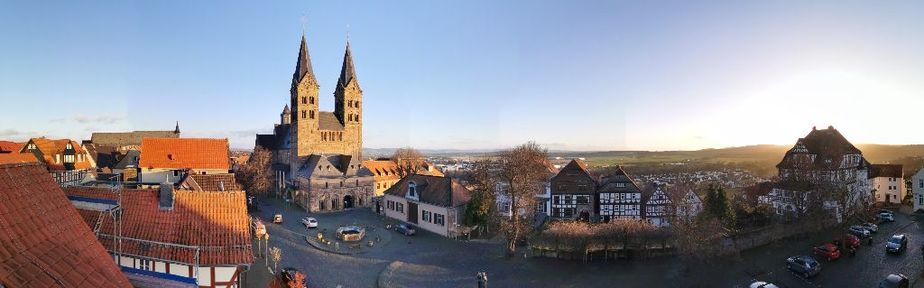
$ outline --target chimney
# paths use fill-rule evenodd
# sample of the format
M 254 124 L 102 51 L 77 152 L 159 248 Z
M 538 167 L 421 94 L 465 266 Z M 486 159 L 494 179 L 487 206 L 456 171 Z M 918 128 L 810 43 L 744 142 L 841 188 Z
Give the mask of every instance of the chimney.
M 159 194 L 159 206 L 160 210 L 164 211 L 168 211 L 173 210 L 174 206 L 174 191 L 172 183 L 167 182 L 160 185 Z

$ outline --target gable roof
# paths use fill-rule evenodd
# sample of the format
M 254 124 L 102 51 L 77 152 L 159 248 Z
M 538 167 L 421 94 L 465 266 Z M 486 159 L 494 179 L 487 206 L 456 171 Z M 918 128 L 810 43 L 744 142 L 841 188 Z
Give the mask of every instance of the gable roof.
M 63 155 L 68 145 L 70 143 L 76 155 L 82 154 L 86 155 L 85 151 L 81 145 L 75 141 L 68 139 L 49 139 L 42 137 L 38 138 L 31 138 L 21 149 L 20 153 L 34 153 L 27 148 L 29 143 L 35 144 L 36 150 L 40 151 L 41 157 L 39 160 L 45 164 L 50 170 L 65 170 Z M 82 161 L 75 159 L 74 165 L 74 169 L 80 170 L 90 168 L 92 167 L 87 158 Z M 60 163 L 56 163 L 55 155 L 59 154 L 61 155 Z
M 0 284 L 15 287 L 131 287 L 129 282 L 80 216 L 77 211 L 48 173 L 38 162 L 22 164 L 0 164 L 0 216 L 0 254 Z
M 372 176 L 371 172 L 363 166 L 361 162 L 356 158 L 349 155 L 330 155 L 312 154 L 298 159 L 302 164 L 297 172 L 299 176 L 311 178 L 326 177 L 338 177 L 361 176 Z
M 637 184 L 633 181 L 623 169 L 622 166 L 617 166 L 615 172 L 602 178 L 598 192 L 632 193 L 637 193 L 642 191 Z M 625 184 L 621 186 L 619 183 Z
M 244 192 L 238 191 L 220 192 L 174 191 L 174 205 L 172 210 L 160 210 L 159 205 L 159 194 L 157 190 L 143 189 L 123 189 L 121 194 L 122 218 L 122 237 L 193 246 L 198 246 L 200 250 L 199 264 L 204 266 L 249 264 L 253 262 L 252 245 Z M 184 263 L 195 263 L 194 250 L 164 246 L 146 245 L 138 241 L 122 240 L 122 252 L 129 254 L 171 260 Z M 118 195 L 111 192 L 108 188 L 70 187 L 63 189 L 68 196 L 87 197 L 102 199 L 117 199 Z M 80 210 L 86 223 L 96 225 L 98 212 Z M 100 231 L 112 231 L 111 218 L 106 217 Z M 100 241 L 108 248 L 112 248 L 111 238 L 101 237 Z
M 899 164 L 872 164 L 870 166 L 869 179 L 880 177 L 886 177 L 903 178 L 903 165 Z
M 117 149 L 126 146 L 141 146 L 143 138 L 178 138 L 179 136 L 178 130 L 172 131 L 143 131 L 121 132 L 96 132 L 92 133 L 90 142 L 96 145 L 103 146 L 110 146 Z
M 410 183 L 413 182 L 416 186 L 416 190 L 419 195 L 420 202 L 434 205 L 442 207 L 455 207 L 466 204 L 472 199 L 469 190 L 456 180 L 450 177 L 413 174 L 405 177 L 384 192 L 383 194 L 401 197 L 405 197 Z
M 787 152 L 782 160 L 777 166 L 777 168 L 802 169 L 836 169 L 841 165 L 841 161 L 844 156 L 848 154 L 862 154 L 862 152 L 853 145 L 838 131 L 831 126 L 827 128 L 819 130 L 814 128 L 803 138 L 799 138 L 794 146 Z M 801 154 L 814 156 L 814 159 L 803 159 L 806 157 L 796 157 Z M 868 164 L 864 158 L 859 165 L 862 166 Z
M 445 175 L 432 164 L 426 161 L 409 161 L 411 160 L 403 161 L 401 165 L 390 159 L 381 159 L 379 160 L 367 160 L 362 162 L 362 166 L 369 170 L 375 178 L 380 180 L 393 179 L 400 179 L 402 174 L 411 174 L 408 172 L 413 172 L 417 174 L 439 176 L 443 176 Z M 412 166 L 417 169 L 411 169 Z
M 193 138 L 145 138 L 142 142 L 142 150 L 139 162 L 139 167 L 146 168 L 189 169 L 207 169 L 226 170 L 230 169 L 230 153 L 227 139 Z
M 38 162 L 34 155 L 30 153 L 2 153 L 0 156 L 0 164 L 23 163 Z

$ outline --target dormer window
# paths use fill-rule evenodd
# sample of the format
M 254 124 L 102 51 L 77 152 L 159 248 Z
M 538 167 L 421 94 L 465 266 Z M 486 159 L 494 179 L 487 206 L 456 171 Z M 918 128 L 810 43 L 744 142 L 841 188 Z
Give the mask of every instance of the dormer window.
M 626 187 L 626 183 L 615 183 L 616 187 L 620 188 L 624 188 Z
M 406 197 L 415 200 L 419 201 L 419 195 L 417 190 L 416 183 L 412 181 L 413 182 L 409 182 L 408 187 L 408 191 Z
M 69 143 L 66 144 L 66 149 L 73 149 L 73 146 Z
M 29 143 L 27 149 L 31 150 L 35 150 L 36 149 L 36 145 L 33 143 Z

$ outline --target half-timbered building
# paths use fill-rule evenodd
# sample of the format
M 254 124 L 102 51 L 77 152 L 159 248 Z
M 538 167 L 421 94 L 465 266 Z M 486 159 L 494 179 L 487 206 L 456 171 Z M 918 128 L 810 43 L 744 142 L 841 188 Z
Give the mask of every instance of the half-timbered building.
M 597 192 L 600 220 L 606 222 L 616 219 L 641 219 L 644 215 L 642 209 L 643 204 L 642 197 L 642 192 L 638 185 L 631 179 L 621 166 L 618 166 L 615 172 L 602 178 Z
M 550 202 L 551 214 L 550 216 L 555 219 L 581 219 L 586 221 L 597 215 L 596 202 L 596 187 L 597 183 L 588 171 L 585 163 L 578 159 L 574 159 L 559 171 L 550 181 L 550 190 L 551 198 Z

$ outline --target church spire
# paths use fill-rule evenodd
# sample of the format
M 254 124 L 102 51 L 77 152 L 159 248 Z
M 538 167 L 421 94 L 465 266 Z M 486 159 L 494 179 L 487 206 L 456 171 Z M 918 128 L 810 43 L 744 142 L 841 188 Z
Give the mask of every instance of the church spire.
M 306 75 L 310 75 L 314 77 L 313 69 L 312 68 L 306 40 L 305 36 L 303 33 L 301 40 L 296 68 L 293 77 L 293 83 L 297 83 L 301 81 Z
M 180 130 L 179 125 L 177 120 L 175 128 L 174 133 L 178 135 L 180 134 Z
M 356 74 L 353 61 L 350 42 L 348 39 L 347 43 L 341 72 L 338 82 L 339 87 L 346 87 L 350 81 L 356 78 Z M 356 80 L 358 86 L 358 78 Z

